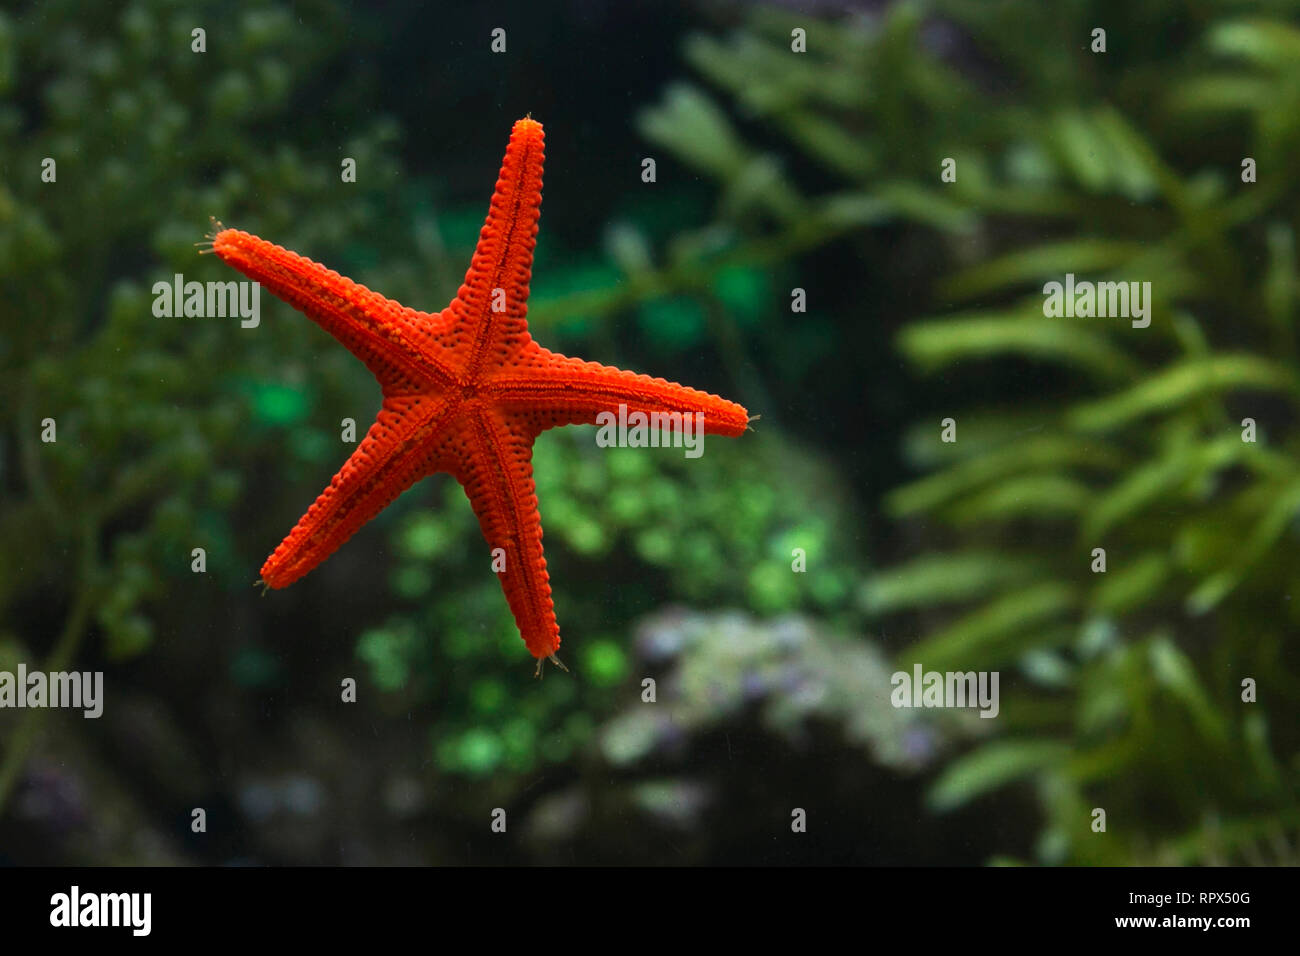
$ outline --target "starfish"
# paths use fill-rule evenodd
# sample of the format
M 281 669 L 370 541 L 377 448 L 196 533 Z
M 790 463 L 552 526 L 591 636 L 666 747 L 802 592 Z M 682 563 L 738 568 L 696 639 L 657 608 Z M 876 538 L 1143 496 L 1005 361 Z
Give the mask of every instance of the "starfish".
M 368 367 L 382 385 L 383 407 L 361 443 L 261 569 L 261 584 L 283 589 L 313 570 L 401 493 L 424 476 L 447 471 L 463 486 L 494 558 L 509 607 L 540 675 L 543 660 L 556 662 L 560 637 L 542 545 L 542 530 L 530 461 L 537 434 L 558 425 L 597 424 L 597 416 L 625 405 L 628 413 L 659 413 L 670 428 L 687 413 L 703 413 L 704 433 L 737 437 L 749 427 L 746 408 L 717 396 L 667 381 L 553 353 L 532 341 L 525 317 L 540 211 L 544 149 L 543 125 L 527 117 L 515 122 L 486 219 L 464 281 L 451 304 L 432 315 L 402 306 L 309 259 L 243 231 L 216 226 L 211 248 L 223 261 L 258 282 L 322 327 Z

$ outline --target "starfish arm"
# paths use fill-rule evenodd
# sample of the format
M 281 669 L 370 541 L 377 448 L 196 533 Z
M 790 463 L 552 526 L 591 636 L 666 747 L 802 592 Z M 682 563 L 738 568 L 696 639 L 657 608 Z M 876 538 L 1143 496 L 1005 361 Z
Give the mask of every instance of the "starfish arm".
M 503 406 L 530 410 L 536 430 L 572 424 L 597 424 L 597 415 L 607 412 L 617 415 L 620 404 L 626 405 L 628 412 L 665 415 L 664 423 L 671 427 L 676 420 L 670 416 L 702 412 L 705 433 L 735 437 L 748 428 L 749 416 L 745 407 L 716 395 L 658 378 L 558 355 L 536 346 L 536 356 L 522 371 L 496 378 L 490 385 L 494 399 Z
M 373 426 L 344 465 L 291 532 L 267 559 L 261 571 L 262 580 L 272 588 L 283 588 L 307 574 L 406 489 L 433 470 L 431 436 L 448 416 L 452 403 L 420 395 L 388 397 Z
M 530 119 L 520 119 L 514 125 L 487 216 L 463 285 L 448 310 L 452 314 L 447 333 L 453 348 L 467 352 L 466 377 L 473 380 L 485 365 L 499 363 L 517 348 L 531 342 L 526 323 L 526 307 L 539 222 L 544 154 L 543 125 Z
M 418 383 L 424 378 L 448 384 L 455 378 L 450 368 L 429 349 L 428 338 L 440 318 L 407 308 L 307 258 L 251 234 L 236 229 L 223 229 L 214 236 L 213 251 L 225 262 L 256 281 L 314 321 L 366 364 L 386 388 Z
M 470 413 L 467 438 L 458 443 L 439 464 L 453 473 L 465 489 L 493 557 L 507 601 L 530 653 L 538 659 L 553 655 L 561 643 L 542 544 L 542 529 L 532 472 L 532 438 L 517 424 L 480 405 Z M 500 569 L 497 548 L 504 552 L 504 569 Z

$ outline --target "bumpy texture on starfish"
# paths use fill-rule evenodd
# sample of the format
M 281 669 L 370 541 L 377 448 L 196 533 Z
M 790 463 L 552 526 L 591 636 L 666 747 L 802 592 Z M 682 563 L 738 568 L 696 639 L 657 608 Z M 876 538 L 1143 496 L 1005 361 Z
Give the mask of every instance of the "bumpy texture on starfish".
M 491 550 L 504 549 L 505 566 L 499 577 L 522 637 L 537 662 L 554 655 L 560 641 L 542 545 L 542 532 L 531 467 L 532 446 L 538 433 L 559 425 L 596 423 L 596 415 L 626 405 L 629 413 L 703 413 L 706 433 L 738 437 L 750 421 L 745 408 L 717 396 L 658 379 L 552 353 L 533 342 L 526 325 L 526 306 L 540 211 L 544 146 L 543 125 L 525 118 L 515 123 L 484 226 L 463 285 L 447 309 L 432 315 L 401 306 L 308 259 L 240 230 L 220 229 L 212 239 L 215 254 L 308 316 L 366 364 L 382 385 L 383 407 L 362 443 L 261 569 L 262 580 L 272 588 L 283 588 L 307 574 L 409 486 L 428 474 L 449 472 L 463 485 Z

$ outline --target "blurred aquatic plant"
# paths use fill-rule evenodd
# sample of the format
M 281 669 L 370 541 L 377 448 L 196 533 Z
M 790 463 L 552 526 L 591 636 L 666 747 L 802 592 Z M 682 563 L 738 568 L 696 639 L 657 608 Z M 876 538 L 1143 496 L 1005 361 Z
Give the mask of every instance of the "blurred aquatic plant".
M 643 618 L 629 651 L 630 668 L 616 707 L 572 765 L 577 777 L 538 800 L 525 821 L 525 837 L 542 860 L 563 855 L 576 846 L 610 861 L 648 853 L 650 859 L 708 860 L 724 852 L 735 860 L 765 859 L 781 837 L 772 827 L 798 806 L 833 833 L 823 845 L 782 847 L 783 859 L 858 862 L 952 857 L 951 842 L 962 823 L 950 820 L 914 833 L 915 772 L 931 767 L 952 739 L 931 713 L 891 707 L 888 692 L 893 663 L 875 642 L 851 637 L 800 611 L 763 619 L 741 611 L 692 610 L 672 606 Z
M 533 682 L 522 662 L 519 634 L 493 580 L 471 556 L 481 553 L 481 536 L 459 486 L 439 481 L 436 506 L 404 515 L 392 529 L 395 559 L 388 582 L 396 605 L 385 621 L 360 635 L 356 649 L 373 682 L 391 693 L 385 705 L 395 712 L 437 700 L 443 716 L 428 731 L 437 766 L 444 772 L 477 776 L 532 772 L 540 765 L 566 762 L 596 740 L 596 717 L 626 698 L 631 659 L 624 634 L 629 623 L 671 599 L 701 604 L 747 606 L 770 615 L 806 609 L 847 628 L 862 615 L 854 606 L 856 543 L 843 532 L 850 505 L 833 472 L 812 455 L 791 456 L 789 442 L 754 434 L 740 450 L 717 441 L 698 459 L 686 460 L 679 449 L 598 449 L 593 428 L 573 428 L 543 435 L 535 449 L 535 482 L 548 532 L 546 543 L 557 608 L 565 622 L 563 656 L 585 688 L 580 702 L 572 679 Z M 795 574 L 791 569 L 793 547 L 802 547 L 819 574 Z
M 887 697 L 892 669 L 888 658 L 875 644 L 837 636 L 802 615 L 790 614 L 768 621 L 758 621 L 742 613 L 718 614 L 674 610 L 655 615 L 640 624 L 635 648 L 640 670 L 658 675 L 657 707 L 632 704 L 601 728 L 600 745 L 603 758 L 615 767 L 633 766 L 658 751 L 668 750 L 753 708 L 760 712 L 759 723 L 775 736 L 793 743 L 805 743 L 810 734 L 809 725 L 820 720 L 838 726 L 848 745 L 866 750 L 875 763 L 911 772 L 927 766 L 941 751 L 944 733 L 917 716 L 920 712 L 892 708 Z
M 678 85 L 642 121 L 647 136 L 720 184 L 715 222 L 672 242 L 664 267 L 629 277 L 603 304 L 620 307 L 650 293 L 707 288 L 723 270 L 778 262 L 852 234 L 864 236 L 863 256 L 903 259 L 915 234 L 929 240 L 930 260 L 901 264 L 928 278 L 934 315 L 906 323 L 897 344 L 918 370 L 955 379 L 958 394 L 906 438 L 907 460 L 929 474 L 887 496 L 888 512 L 918 529 L 928 553 L 869 578 L 859 594 L 865 612 L 925 635 L 896 659 L 938 670 L 1004 669 L 1003 708 L 992 738 L 953 762 L 932 789 L 933 809 L 952 809 L 1016 781 L 1032 781 L 1044 814 L 1037 852 L 1043 862 L 1257 862 L 1292 858 L 1300 827 L 1294 585 L 1300 532 L 1300 367 L 1295 346 L 1297 182 L 1289 172 L 1300 140 L 1300 31 L 1285 16 L 1297 3 L 1238 3 L 1197 7 L 1163 1 L 1118 10 L 1093 3 L 995 3 L 895 3 L 879 18 L 832 21 L 759 8 L 729 38 L 694 37 L 685 53 L 708 82 L 732 97 L 743 128 L 697 84 Z M 1141 330 L 1123 319 L 1047 319 L 1040 287 L 1069 273 L 1090 279 L 1151 282 L 1153 323 Z M 844 185 L 811 197 L 799 184 L 798 164 L 810 161 Z M 1110 51 L 1090 53 L 1091 29 L 1106 25 Z M 807 29 L 808 54 L 789 52 L 793 27 Z M 941 442 L 939 418 L 956 418 L 958 441 Z M 1168 40 L 1160 49 L 1132 42 L 1158 28 Z M 1092 807 L 1107 810 L 1107 832 L 1092 832 Z M 888 249 L 862 231 L 889 223 Z M 1245 157 L 1258 164 L 1259 182 L 1242 181 Z M 1247 677 L 1259 683 L 1258 702 L 1242 702 Z M 778 160 L 772 137 L 789 144 L 794 160 Z M 946 158 L 956 159 L 956 181 L 939 178 Z M 1106 549 L 1106 572 L 1094 574 L 1095 548 Z M 1257 441 L 1243 441 L 1246 417 L 1258 423 Z
M 194 582 L 208 579 L 243 588 L 253 556 L 240 553 L 231 513 L 249 491 L 244 477 L 270 465 L 274 441 L 262 440 L 304 420 L 307 405 L 356 399 L 351 371 L 329 358 L 312 361 L 312 392 L 297 391 L 312 339 L 308 323 L 281 323 L 266 315 L 255 333 L 230 320 L 154 317 L 152 285 L 179 273 L 196 280 L 229 278 L 194 249 L 212 215 L 222 215 L 289 242 L 338 243 L 346 232 L 367 223 L 376 232 L 383 187 L 396 170 L 387 154 L 396 130 L 382 120 L 353 131 L 345 150 L 370 172 L 345 204 L 322 201 L 340 188 L 335 157 L 319 161 L 313 129 L 300 123 L 293 135 L 266 136 L 299 101 L 303 79 L 323 72 L 343 45 L 343 25 L 328 4 L 308 4 L 317 27 L 305 41 L 290 11 L 271 2 L 249 3 L 233 14 L 217 3 L 186 6 L 153 0 L 92 8 L 55 0 L 0 18 L 0 274 L 0 295 L 11 305 L 0 339 L 0 539 L 0 654 L 48 669 L 68 669 L 88 633 L 101 639 L 95 651 L 117 661 L 141 653 L 154 638 L 154 619 L 167 602 L 190 602 L 190 612 L 221 605 L 221 594 Z M 30 710 L 6 738 L 0 772 L 2 810 L 46 711 Z M 190 573 L 194 547 L 207 550 L 207 577 Z M 192 30 L 207 28 L 207 52 L 194 52 Z M 54 180 L 41 177 L 53 159 Z

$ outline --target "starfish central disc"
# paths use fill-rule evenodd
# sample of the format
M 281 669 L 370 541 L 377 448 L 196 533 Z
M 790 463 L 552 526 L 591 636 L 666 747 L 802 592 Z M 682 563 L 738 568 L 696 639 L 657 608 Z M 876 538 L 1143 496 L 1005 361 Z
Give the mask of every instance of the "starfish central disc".
M 553 353 L 533 341 L 527 328 L 526 309 L 541 203 L 544 138 L 542 124 L 525 118 L 514 125 L 487 216 L 468 271 L 455 299 L 439 313 L 425 313 L 400 305 L 311 260 L 243 231 L 222 228 L 213 238 L 213 251 L 223 260 L 305 314 L 365 364 L 382 385 L 383 405 L 363 441 L 263 566 L 261 578 L 271 588 L 284 588 L 312 570 L 408 487 L 427 475 L 447 471 L 463 486 L 493 555 L 505 556 L 498 575 L 524 642 L 538 662 L 552 657 L 561 642 L 545 560 L 530 457 L 536 436 L 551 427 L 595 423 L 601 412 L 658 413 L 666 423 L 680 423 L 683 414 L 703 413 L 704 433 L 738 437 L 749 425 L 744 407 L 711 394 L 666 381 Z

